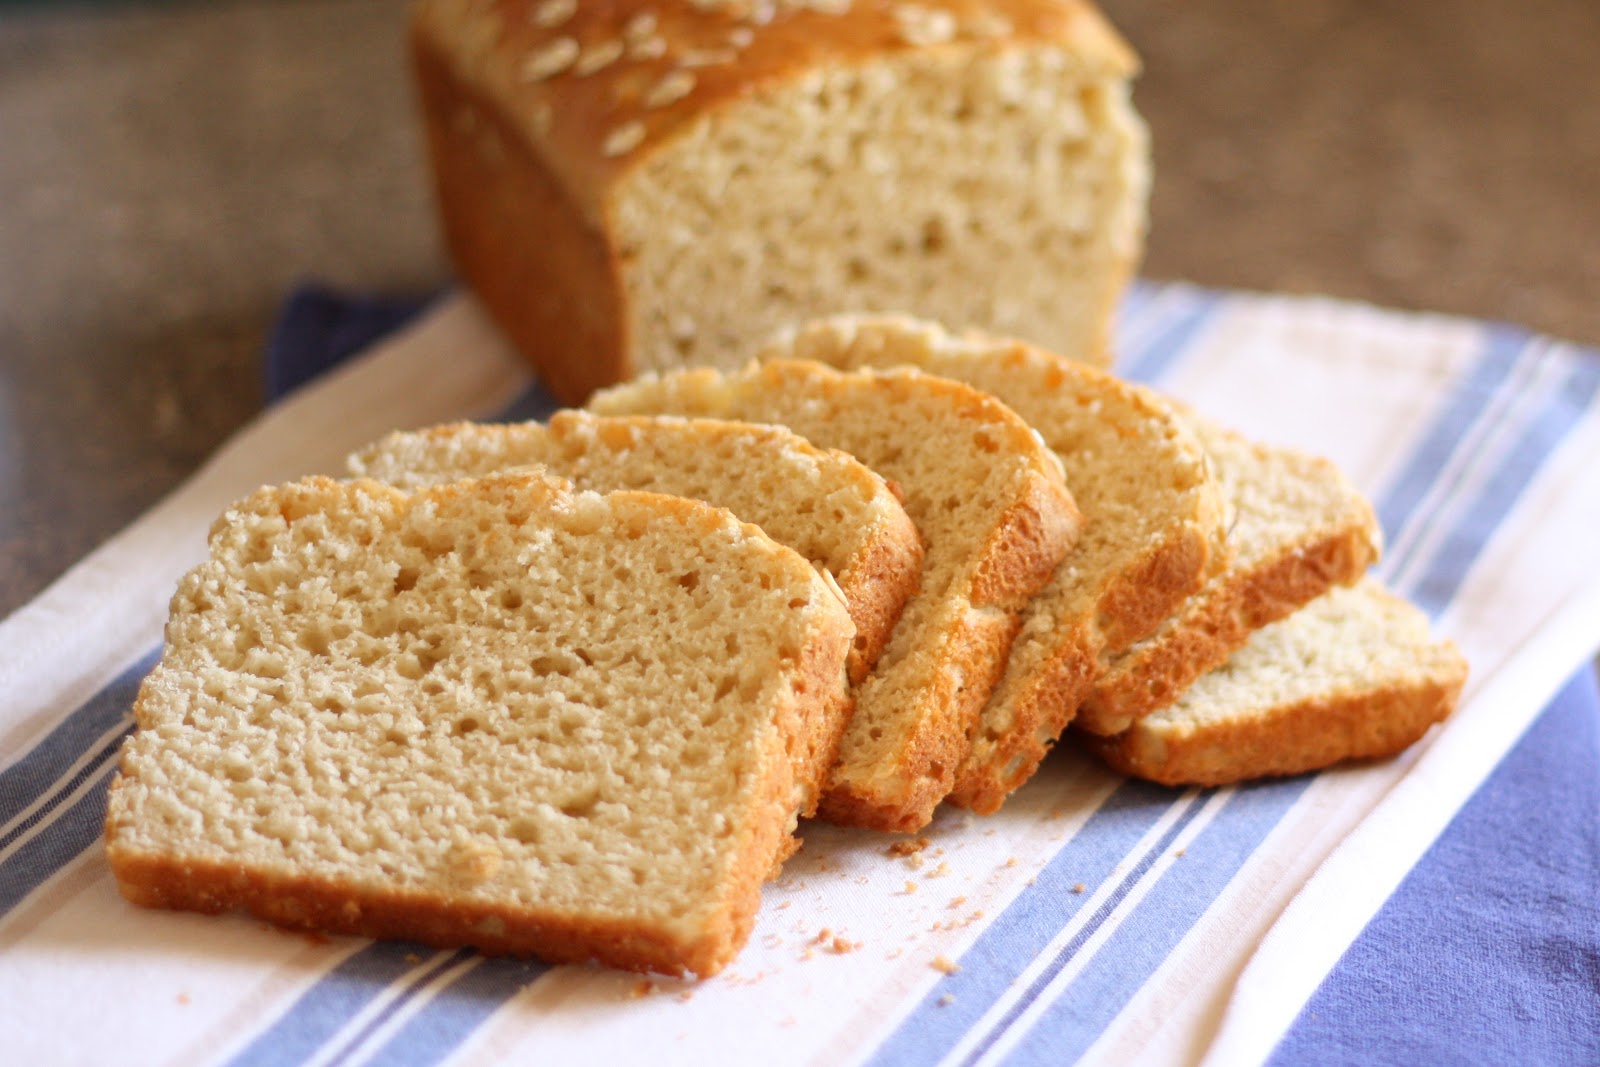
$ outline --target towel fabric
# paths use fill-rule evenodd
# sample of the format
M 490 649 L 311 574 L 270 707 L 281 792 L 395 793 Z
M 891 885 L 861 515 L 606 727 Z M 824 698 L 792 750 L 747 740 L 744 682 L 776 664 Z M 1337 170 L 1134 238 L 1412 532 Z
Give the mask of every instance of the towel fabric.
M 1600 355 L 1506 327 L 1328 302 L 1141 285 L 1124 307 L 1119 368 L 1258 438 L 1330 455 L 1374 498 L 1389 544 L 1380 572 L 1462 646 L 1474 670 L 1459 714 L 1400 758 L 1237 788 L 1174 790 L 1123 780 L 1064 750 L 994 818 L 941 811 L 919 854 L 888 856 L 886 838 L 817 824 L 766 896 L 755 934 L 729 972 L 698 984 L 389 943 L 287 934 L 252 919 L 140 911 L 117 896 L 98 841 L 106 791 L 137 684 L 157 656 L 167 600 L 180 573 L 202 558 L 210 519 L 257 484 L 339 469 L 343 454 L 391 429 L 467 417 L 538 417 L 550 402 L 466 298 L 444 298 L 401 333 L 342 362 L 339 357 L 415 310 L 306 291 L 292 300 L 268 354 L 268 378 L 278 393 L 337 363 L 269 409 L 178 491 L 0 626 L 0 1016 L 0 1063 L 488 1063 L 574 1056 L 578 1062 L 950 1063 L 1587 1062 L 1597 1058 L 1600 925 L 1592 887 L 1600 870 L 1597 695 L 1584 666 L 1600 639 Z

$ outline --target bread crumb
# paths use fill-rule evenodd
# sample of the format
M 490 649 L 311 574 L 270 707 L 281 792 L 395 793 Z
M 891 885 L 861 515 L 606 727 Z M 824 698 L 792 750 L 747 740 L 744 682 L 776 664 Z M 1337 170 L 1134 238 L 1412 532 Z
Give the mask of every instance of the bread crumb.
M 908 867 L 914 870 L 920 869 L 924 863 L 924 857 L 920 854 L 913 854 L 905 858 L 905 862 Z
M 927 837 L 919 837 L 914 839 L 898 841 L 889 845 L 886 853 L 892 857 L 904 857 L 913 855 L 928 847 L 931 842 Z
M 958 895 L 950 900 L 947 906 L 948 908 L 953 909 L 958 908 L 964 904 L 967 898 L 963 895 Z
M 1028 879 L 1025 884 L 1028 886 L 1032 886 L 1036 884 L 1037 880 L 1037 876 L 1033 876 Z
M 1074 884 L 1071 891 L 1075 894 L 1082 894 L 1087 889 L 1084 883 L 1079 882 L 1079 883 Z
M 176 998 L 178 1004 L 183 1005 L 187 1005 L 191 1003 L 190 995 L 186 992 L 180 992 Z
M 936 970 L 947 975 L 952 975 L 960 971 L 959 965 L 942 955 L 934 957 L 930 965 Z
M 1180 858 L 1184 857 L 1186 853 L 1186 848 L 1178 849 L 1174 854 L 1175 857 Z
M 898 958 L 903 955 L 904 951 L 903 947 L 898 947 L 884 957 L 888 960 L 893 960 Z
M 915 894 L 918 890 L 918 884 L 912 880 L 907 880 L 904 885 L 903 894 L 908 895 Z
M 825 943 L 833 937 L 831 929 L 824 927 L 818 933 L 813 940 L 813 943 L 820 944 Z
M 403 958 L 405 963 L 414 965 L 421 962 L 421 958 L 419 954 L 412 952 L 406 954 Z
M 776 906 L 776 910 L 786 910 L 792 906 L 792 900 L 785 900 L 780 902 Z
M 630 997 L 634 999 L 640 999 L 654 994 L 658 990 L 656 985 L 653 981 L 643 980 L 636 983 L 630 991 Z
M 829 946 L 829 950 L 835 954 L 846 954 L 854 951 L 861 946 L 859 942 L 851 942 L 842 937 L 834 937 Z
M 927 877 L 941 877 L 949 874 L 949 867 L 947 862 L 941 862 L 938 867 L 929 873 Z
M 1006 859 L 1004 866 L 1008 868 L 1014 867 L 1018 865 L 1019 861 L 1017 857 L 1013 856 Z
M 941 1006 L 947 1006 L 955 1002 L 956 998 L 953 994 L 947 993 L 941 996 L 937 1003 Z

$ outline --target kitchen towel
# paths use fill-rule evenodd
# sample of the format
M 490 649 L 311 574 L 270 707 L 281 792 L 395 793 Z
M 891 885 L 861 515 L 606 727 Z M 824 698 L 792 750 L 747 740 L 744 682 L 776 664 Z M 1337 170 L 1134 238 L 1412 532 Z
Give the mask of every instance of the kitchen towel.
M 1362 999 L 1365 953 L 1395 924 L 1407 939 L 1430 915 L 1403 912 L 1459 810 L 1468 823 L 1528 726 L 1600 641 L 1600 355 L 1500 325 L 1390 312 L 1330 301 L 1141 285 L 1125 301 L 1117 367 L 1258 438 L 1330 455 L 1375 499 L 1389 544 L 1381 575 L 1426 608 L 1474 665 L 1461 711 L 1401 758 L 1225 790 L 1173 790 L 1123 780 L 1064 750 L 994 818 L 942 811 L 919 854 L 889 857 L 882 836 L 812 824 L 803 850 L 768 889 L 752 941 L 724 975 L 698 984 L 387 943 L 286 934 L 254 920 L 139 911 L 117 897 L 98 842 L 105 793 L 137 683 L 157 655 L 167 599 L 181 571 L 201 559 L 210 519 L 255 484 L 339 469 L 345 452 L 391 429 L 467 417 L 535 417 L 550 401 L 466 297 L 441 298 L 412 326 L 318 376 L 269 409 L 178 491 L 0 626 L 0 1042 L 0 1062 L 303 1063 L 485 1063 L 567 1055 L 581 1062 L 947 1063 L 1036 1062 L 1249 1063 L 1311 1059 L 1315 1027 Z M 269 377 L 285 390 L 361 339 L 327 294 L 305 293 L 292 303 L 274 342 Z M 1552 1017 L 1588 1012 L 1596 945 L 1561 928 L 1567 970 L 1518 998 Z M 1430 989 L 1419 981 L 1410 1010 L 1429 1013 Z M 1463 1059 L 1485 1052 L 1462 1030 Z M 1586 741 L 1557 736 L 1557 752 Z

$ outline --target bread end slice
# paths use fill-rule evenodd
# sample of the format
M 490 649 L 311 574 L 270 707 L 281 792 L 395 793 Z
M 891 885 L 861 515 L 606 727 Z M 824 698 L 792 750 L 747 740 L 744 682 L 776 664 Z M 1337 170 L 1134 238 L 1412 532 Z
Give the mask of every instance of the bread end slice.
M 1174 704 L 1139 720 L 1117 737 L 1081 736 L 1086 745 L 1116 770 L 1163 784 L 1215 786 L 1264 777 L 1293 775 L 1323 768 L 1346 760 L 1390 756 L 1409 746 L 1454 710 L 1469 668 L 1453 643 L 1431 638 L 1423 613 L 1368 578 L 1353 589 L 1335 589 L 1288 618 L 1260 630 L 1223 666 L 1202 677 Z

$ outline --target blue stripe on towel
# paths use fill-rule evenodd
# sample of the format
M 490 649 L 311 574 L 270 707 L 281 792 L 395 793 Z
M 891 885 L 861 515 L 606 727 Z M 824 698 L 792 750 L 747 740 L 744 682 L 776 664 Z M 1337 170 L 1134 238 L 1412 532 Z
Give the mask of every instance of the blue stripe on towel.
M 1581 420 L 1600 392 L 1600 359 L 1575 359 L 1560 383 L 1512 446 L 1503 454 L 1481 487 L 1471 508 L 1452 525 L 1425 571 L 1407 584 L 1406 593 L 1431 614 L 1439 614 L 1456 596 L 1470 569 L 1502 521 L 1517 504 L 1550 455 Z
M 423 1011 L 414 1016 L 373 1055 L 373 1059 L 390 1067 L 431 1067 L 444 1061 L 486 1020 L 508 1001 L 553 968 L 539 962 L 500 958 L 488 958 L 441 990 Z
M 1006 1057 L 1007 1064 L 1056 1064 L 1077 1059 L 1096 1041 L 1130 999 L 1155 972 L 1314 780 L 1311 776 L 1240 786 L 1217 819 L 1198 833 L 1142 903 L 1137 917 L 1123 924 L 1071 986 L 1070 995 L 1057 995 L 1049 1008 Z
M 939 983 L 880 1046 L 870 1062 L 875 1067 L 932 1062 L 955 1047 L 1080 910 L 1099 886 L 1119 875 L 1118 868 L 1162 817 L 1182 806 L 1178 821 L 1191 817 L 1201 804 L 1196 790 L 1174 797 L 1173 790 L 1132 779 L 1118 787 L 1012 902 L 990 924 L 961 958 L 961 970 Z M 937 1000 L 948 993 L 955 1001 L 941 1007 Z M 1083 894 L 1072 892 L 1077 884 L 1086 886 Z
M 367 944 L 344 958 L 228 1062 L 231 1067 L 276 1067 L 303 1063 L 399 981 L 425 968 L 386 1010 L 394 1010 L 425 983 L 427 975 L 436 972 L 465 953 L 455 953 L 442 961 L 426 962 L 440 953 L 431 947 L 409 942 L 383 941 Z
M 131 727 L 129 712 L 141 681 L 159 658 L 158 650 L 145 656 L 124 671 L 63 720 L 19 760 L 0 774 L 0 826 L 12 832 L 10 825 L 20 813 L 44 796 L 61 792 L 62 779 L 95 741 L 120 725 L 125 729 Z M 7 842 L 0 837 L 0 850 Z

